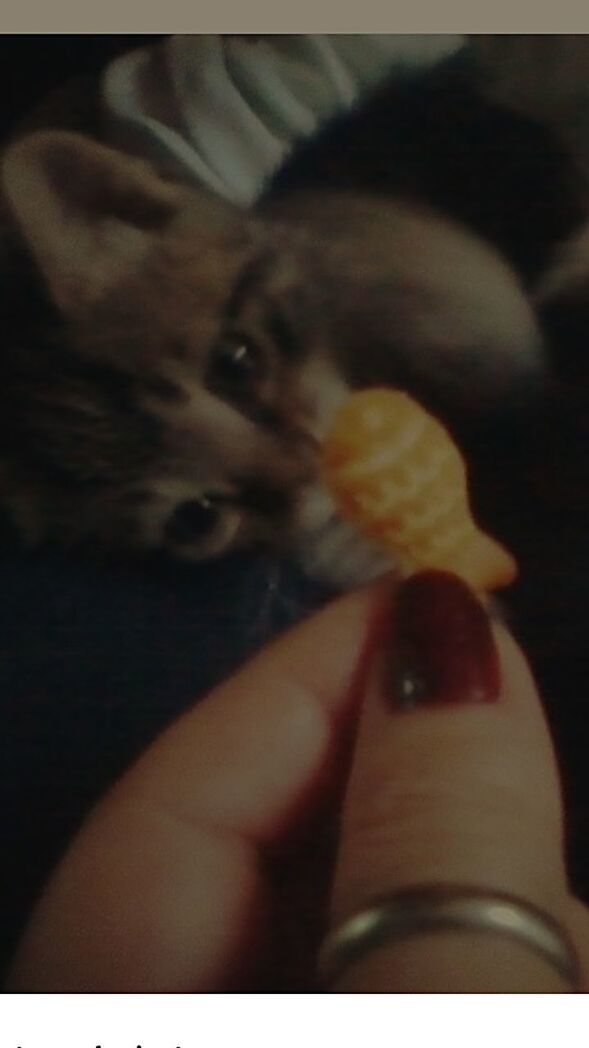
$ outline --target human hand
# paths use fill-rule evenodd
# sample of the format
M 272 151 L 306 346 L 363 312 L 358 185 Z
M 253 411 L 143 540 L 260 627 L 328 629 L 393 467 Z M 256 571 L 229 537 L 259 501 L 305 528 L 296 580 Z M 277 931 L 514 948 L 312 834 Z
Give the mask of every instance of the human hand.
M 582 989 L 589 970 L 589 918 L 586 909 L 569 895 L 563 861 L 561 806 L 555 762 L 536 690 L 523 656 L 503 625 L 490 626 L 479 602 L 454 578 L 431 572 L 396 592 L 387 581 L 347 596 L 278 640 L 167 730 L 92 813 L 50 881 L 21 943 L 7 989 L 30 992 L 203 992 L 313 989 L 317 946 L 326 922 L 334 928 L 381 897 L 423 884 L 476 886 L 479 891 L 508 892 L 551 915 L 568 931 L 580 957 Z M 470 929 L 417 933 L 360 952 L 329 987 L 344 992 L 561 992 L 572 989 L 552 965 L 516 938 Z M 341 805 L 335 872 L 328 863 Z M 420 699 L 408 709 L 402 695 Z M 331 883 L 326 905 L 326 867 Z

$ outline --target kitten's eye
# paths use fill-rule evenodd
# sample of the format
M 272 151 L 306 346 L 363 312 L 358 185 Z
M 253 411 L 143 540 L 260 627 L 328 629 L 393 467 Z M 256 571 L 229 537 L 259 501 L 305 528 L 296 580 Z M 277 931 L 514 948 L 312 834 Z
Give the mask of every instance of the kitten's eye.
M 258 347 L 245 338 L 229 337 L 218 342 L 212 349 L 207 372 L 207 384 L 228 396 L 241 397 L 251 391 L 253 383 L 262 377 L 264 369 L 262 354 Z
M 212 500 L 203 495 L 201 498 L 181 503 L 175 510 L 165 525 L 165 536 L 171 542 L 177 544 L 187 544 L 205 540 L 211 536 L 217 526 L 219 518 L 218 508 Z

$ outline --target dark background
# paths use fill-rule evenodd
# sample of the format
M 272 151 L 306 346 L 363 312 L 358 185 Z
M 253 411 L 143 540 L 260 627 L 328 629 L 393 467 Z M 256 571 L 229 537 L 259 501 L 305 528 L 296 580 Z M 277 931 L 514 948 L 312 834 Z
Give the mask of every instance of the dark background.
M 3 135 L 10 131 L 19 119 L 26 115 L 34 105 L 48 93 L 72 77 L 97 73 L 113 56 L 158 38 L 149 36 L 105 35 L 68 35 L 60 34 L 49 36 L 32 34 L 0 36 L 0 127 Z

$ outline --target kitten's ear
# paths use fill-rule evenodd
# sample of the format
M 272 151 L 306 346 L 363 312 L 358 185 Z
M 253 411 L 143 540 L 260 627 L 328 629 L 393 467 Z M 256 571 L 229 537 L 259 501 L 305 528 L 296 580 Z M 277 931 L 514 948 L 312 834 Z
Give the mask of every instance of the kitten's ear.
M 121 275 L 136 267 L 177 210 L 184 191 L 180 187 L 165 181 L 147 164 L 73 133 L 48 131 L 34 133 L 12 145 L 5 155 L 2 172 L 2 186 L 5 200 L 43 274 L 57 306 L 68 313 L 87 304 L 115 284 Z

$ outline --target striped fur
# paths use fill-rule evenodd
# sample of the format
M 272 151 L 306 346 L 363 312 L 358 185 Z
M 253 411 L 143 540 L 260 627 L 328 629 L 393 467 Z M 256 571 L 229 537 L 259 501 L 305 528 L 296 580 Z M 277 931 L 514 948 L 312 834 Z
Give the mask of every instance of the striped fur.
M 2 324 L 5 338 L 0 385 L 0 495 L 28 539 L 139 550 L 163 547 L 187 557 L 210 557 L 242 543 L 260 542 L 299 547 L 314 574 L 339 575 L 343 558 L 354 577 L 369 574 L 374 561 L 338 521 L 316 478 L 317 447 L 334 408 L 349 387 L 384 381 L 409 389 L 449 416 L 475 413 L 520 389 L 542 368 L 541 337 L 516 274 L 494 249 L 459 225 L 426 208 L 368 195 L 301 193 L 247 216 L 205 195 L 165 181 L 146 165 L 72 134 L 41 131 L 18 142 L 9 150 L 2 170 L 7 222 L 3 250 Z M 231 377 L 234 351 L 245 345 L 250 373 L 245 383 Z M 209 531 L 201 505 L 215 518 Z

